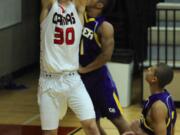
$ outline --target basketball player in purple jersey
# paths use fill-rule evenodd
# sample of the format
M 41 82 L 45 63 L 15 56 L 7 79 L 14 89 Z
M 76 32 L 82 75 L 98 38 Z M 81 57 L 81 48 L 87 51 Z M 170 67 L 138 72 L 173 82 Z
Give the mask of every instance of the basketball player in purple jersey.
M 94 6 L 87 6 L 87 14 L 85 14 L 85 23 L 82 35 L 82 39 L 80 49 L 80 65 L 83 67 L 80 67 L 79 72 L 81 73 L 81 77 L 90 95 L 93 102 L 96 114 L 96 118 L 97 122 L 101 135 L 107 135 L 103 129 L 100 124 L 100 117 L 107 117 L 117 128 L 120 134 L 130 130 L 128 124 L 122 115 L 122 108 L 120 104 L 118 99 L 118 95 L 116 87 L 107 68 L 106 64 L 111 58 L 114 46 L 114 31 L 113 27 L 110 23 L 106 21 L 104 16 L 102 15 L 104 10 L 108 10 L 105 8 L 110 5 L 112 1 L 108 0 L 98 0 Z
M 38 100 L 40 111 L 41 125 L 44 135 L 57 135 L 57 131 L 60 118 L 61 120 L 66 113 L 67 107 L 71 108 L 79 119 L 86 134 L 89 135 L 100 135 L 95 121 L 95 114 L 93 104 L 91 100 L 77 71 L 79 68 L 79 44 L 81 36 L 83 25 L 83 17 L 84 11 L 86 4 L 93 4 L 95 0 L 42 0 L 42 9 L 40 18 L 41 26 L 41 43 L 40 62 L 41 70 L 39 82 Z
M 159 65 L 153 66 L 147 69 L 146 76 L 146 81 L 149 83 L 151 95 L 145 103 L 143 107 L 142 113 L 142 117 L 140 121 L 136 120 L 132 122 L 131 126 L 133 131 L 138 135 L 174 135 L 174 131 L 176 120 L 177 115 L 175 106 L 172 98 L 168 91 L 164 87 L 169 84 L 172 81 L 173 77 L 173 70 L 168 66 L 166 64 L 160 63 Z M 124 135 L 129 135 L 128 131 L 127 133 L 123 134 Z

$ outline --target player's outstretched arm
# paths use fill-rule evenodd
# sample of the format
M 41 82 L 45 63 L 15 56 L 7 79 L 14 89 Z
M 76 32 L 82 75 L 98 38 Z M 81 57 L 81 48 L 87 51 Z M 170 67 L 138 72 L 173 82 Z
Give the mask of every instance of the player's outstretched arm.
M 98 1 L 99 0 L 71 0 L 78 6 L 82 5 L 83 6 L 87 6 L 92 4 Z
M 84 13 L 86 5 L 87 5 L 88 1 L 89 0 L 72 0 L 75 5 L 78 12 L 79 13 Z
M 41 4 L 42 8 L 40 18 L 40 22 L 41 22 L 45 19 L 48 14 L 50 9 L 51 9 L 52 5 L 55 1 L 56 0 L 41 0 Z
M 80 73 L 87 73 L 97 69 L 101 67 L 108 62 L 111 58 L 113 52 L 114 46 L 114 31 L 113 26 L 109 23 L 105 21 L 101 25 L 98 29 L 98 37 L 100 38 L 101 50 L 102 50 L 100 54 L 93 62 L 89 64 L 85 67 L 81 67 L 79 70 Z
M 79 13 L 84 13 L 86 5 L 87 6 L 92 5 L 96 2 L 98 1 L 96 0 L 72 0 L 73 2 L 73 4 L 74 2 Z

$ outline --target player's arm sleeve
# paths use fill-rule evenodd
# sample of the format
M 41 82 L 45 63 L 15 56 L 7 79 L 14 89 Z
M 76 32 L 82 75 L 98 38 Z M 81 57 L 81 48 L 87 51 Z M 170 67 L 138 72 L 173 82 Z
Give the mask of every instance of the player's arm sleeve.
M 158 101 L 154 103 L 151 108 L 150 115 L 152 122 L 151 124 L 154 130 L 155 135 L 167 135 L 167 129 L 166 122 L 168 111 L 166 106 L 163 102 L 159 101 Z

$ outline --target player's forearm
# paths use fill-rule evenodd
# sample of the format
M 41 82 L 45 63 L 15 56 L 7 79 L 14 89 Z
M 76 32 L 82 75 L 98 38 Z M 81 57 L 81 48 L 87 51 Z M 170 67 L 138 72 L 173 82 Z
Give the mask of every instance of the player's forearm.
M 89 0 L 73 0 L 73 4 L 74 2 L 78 11 L 79 11 L 84 10 Z M 85 11 L 81 11 L 83 12 Z
M 84 69 L 87 73 L 95 70 L 101 67 L 108 62 L 111 58 L 112 57 L 105 54 L 104 55 L 103 53 L 99 55 L 93 62 L 89 64 L 85 67 L 83 67 Z

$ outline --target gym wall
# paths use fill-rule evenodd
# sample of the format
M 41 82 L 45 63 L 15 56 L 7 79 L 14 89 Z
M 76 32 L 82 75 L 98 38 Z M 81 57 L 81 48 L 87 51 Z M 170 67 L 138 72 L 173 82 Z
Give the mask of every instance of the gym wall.
M 5 75 L 16 71 L 22 68 L 26 67 L 35 63 L 38 61 L 39 49 L 39 2 L 35 0 L 22 0 L 21 6 L 19 6 L 23 8 L 20 10 L 22 11 L 21 18 L 21 22 L 11 26 L 9 26 L 5 28 L 0 29 L 0 77 Z M 8 7 L 7 7 L 5 8 L 9 8 L 10 11 L 12 9 Z

